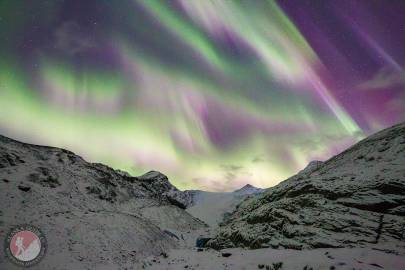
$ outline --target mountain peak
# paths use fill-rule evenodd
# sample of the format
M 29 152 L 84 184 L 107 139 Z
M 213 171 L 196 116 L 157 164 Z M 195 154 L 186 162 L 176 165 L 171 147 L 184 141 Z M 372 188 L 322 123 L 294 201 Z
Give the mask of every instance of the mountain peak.
M 233 191 L 234 193 L 243 194 L 251 194 L 258 193 L 264 191 L 264 189 L 258 188 L 250 184 L 247 184 L 241 188 L 234 191 Z

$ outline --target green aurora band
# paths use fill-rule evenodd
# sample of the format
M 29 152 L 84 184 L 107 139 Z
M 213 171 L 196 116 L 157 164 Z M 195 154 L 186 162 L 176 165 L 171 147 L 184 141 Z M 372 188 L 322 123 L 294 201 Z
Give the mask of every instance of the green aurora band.
M 181 189 L 231 190 L 248 183 L 261 187 L 269 187 L 290 176 L 314 159 L 326 159 L 364 137 L 366 133 L 382 128 L 388 124 L 369 114 L 365 114 L 369 128 L 362 128 L 338 99 L 324 75 L 327 69 L 298 29 L 275 1 L 171 1 L 146 1 L 98 2 L 102 10 L 110 12 L 104 20 L 94 14 L 92 23 L 83 23 L 76 17 L 68 17 L 74 10 L 66 12 L 63 20 L 57 19 L 63 5 L 55 3 L 44 8 L 36 7 L 39 27 L 52 25 L 44 46 L 40 41 L 28 53 L 29 59 L 21 60 L 23 54 L 5 42 L 0 58 L 0 131 L 5 135 L 28 142 L 66 148 L 93 162 L 99 162 L 138 175 L 150 170 L 158 170 L 168 175 L 170 180 Z M 18 33 L 26 33 L 27 22 L 6 16 L 23 7 L 10 1 L 9 5 L 2 4 L 0 14 L 8 23 L 6 35 L 15 41 Z M 114 59 L 105 65 L 103 56 Z

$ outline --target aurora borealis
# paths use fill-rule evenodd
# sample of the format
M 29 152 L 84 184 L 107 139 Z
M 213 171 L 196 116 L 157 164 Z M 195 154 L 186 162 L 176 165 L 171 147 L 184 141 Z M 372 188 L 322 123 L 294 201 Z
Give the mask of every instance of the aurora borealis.
M 173 183 L 182 189 L 231 190 L 248 183 L 261 187 L 269 187 L 290 176 L 314 159 L 325 160 L 373 132 L 405 120 L 405 3 L 401 1 L 324 0 L 250 1 L 180 0 L 166 1 L 125 1 L 90 0 L 20 1 L 5 0 L 0 3 L 0 133 L 22 141 L 66 148 L 93 162 L 101 162 L 137 175 L 153 169 L 167 174 Z

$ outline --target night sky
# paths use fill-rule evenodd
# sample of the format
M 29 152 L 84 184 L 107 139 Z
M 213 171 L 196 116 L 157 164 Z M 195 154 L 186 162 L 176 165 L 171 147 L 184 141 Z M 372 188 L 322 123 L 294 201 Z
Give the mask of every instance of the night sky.
M 0 0 L 0 133 L 22 141 L 66 148 L 93 162 L 101 162 L 137 175 L 153 169 L 165 173 L 180 189 L 231 190 L 248 183 L 261 187 L 269 187 L 292 175 L 314 159 L 325 160 L 373 132 L 405 120 L 405 1 L 342 0 L 230 1 L 200 0 L 155 1 L 59 0 L 42 1 Z

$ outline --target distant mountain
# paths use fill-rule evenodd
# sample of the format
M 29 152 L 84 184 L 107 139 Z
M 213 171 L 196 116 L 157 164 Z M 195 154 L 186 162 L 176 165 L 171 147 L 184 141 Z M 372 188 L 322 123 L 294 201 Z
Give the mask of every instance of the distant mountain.
M 246 184 L 246 185 L 239 189 L 234 191 L 233 193 L 240 195 L 246 195 L 255 194 L 259 193 L 264 192 L 264 189 L 258 188 L 253 186 L 249 184 Z
M 39 227 L 46 236 L 48 244 L 48 252 L 41 262 L 41 269 L 81 269 L 138 269 L 135 265 L 144 257 L 153 254 L 159 254 L 180 245 L 179 237 L 170 232 L 175 231 L 184 232 L 199 229 L 204 229 L 206 225 L 183 210 L 189 204 L 187 195 L 173 186 L 163 174 L 153 171 L 136 178 L 101 164 L 87 162 L 73 153 L 63 149 L 27 144 L 0 136 L 0 243 L 4 241 L 5 234 L 11 227 L 21 224 L 30 224 Z M 0 269 L 14 269 L 1 251 L 0 260 Z
M 276 186 L 243 201 L 221 226 L 217 236 L 207 244 L 213 248 L 239 247 L 259 248 L 268 247 L 281 247 L 297 249 L 314 248 L 325 248 L 374 246 L 392 252 L 405 245 L 405 124 L 400 124 L 377 133 L 363 140 L 341 153 L 325 162 L 312 162 L 304 170 Z

